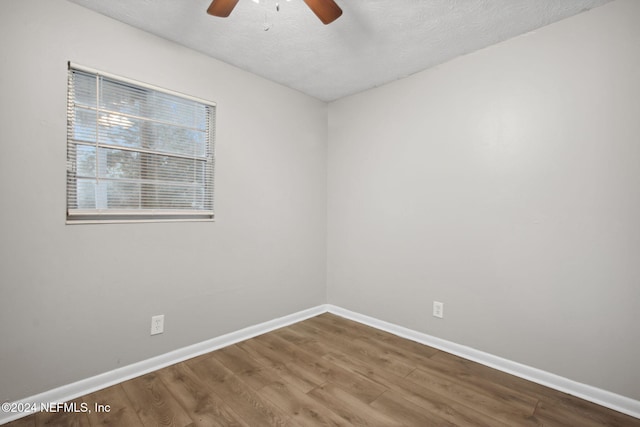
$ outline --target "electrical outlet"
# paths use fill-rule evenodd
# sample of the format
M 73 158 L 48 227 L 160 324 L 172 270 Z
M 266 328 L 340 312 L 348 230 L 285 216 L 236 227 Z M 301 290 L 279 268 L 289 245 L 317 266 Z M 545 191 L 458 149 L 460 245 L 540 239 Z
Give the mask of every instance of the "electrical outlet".
M 164 329 L 164 315 L 155 315 L 157 316 L 152 316 L 151 323 L 151 335 L 154 335 L 163 333 Z
M 439 318 L 443 318 L 444 312 L 443 314 L 444 309 L 444 305 L 442 302 L 434 301 L 433 304 L 433 316 Z

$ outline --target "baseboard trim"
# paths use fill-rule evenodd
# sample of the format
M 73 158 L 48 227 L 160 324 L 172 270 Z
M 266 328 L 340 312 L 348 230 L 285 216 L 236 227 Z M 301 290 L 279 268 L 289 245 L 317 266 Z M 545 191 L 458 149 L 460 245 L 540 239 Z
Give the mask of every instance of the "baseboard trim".
M 329 304 L 326 308 L 328 312 L 393 334 L 423 344 L 433 347 L 478 363 L 557 390 L 640 419 L 640 401 L 635 400 L 624 396 L 575 381 L 535 368 L 509 360 L 478 350 L 384 321 Z
M 352 311 L 330 304 L 325 304 L 255 325 L 120 368 L 47 391 L 15 402 L 19 407 L 26 403 L 41 402 L 65 402 L 76 398 L 186 360 L 307 319 L 323 313 L 328 312 L 447 352 L 484 365 L 543 385 L 640 419 L 640 402 L 614 393 L 581 383 L 535 368 L 512 361 L 474 349 Z M 30 414 L 31 413 L 8 413 L 0 411 L 0 425 L 7 423 Z
M 65 402 L 76 398 L 180 362 L 254 337 L 304 320 L 326 312 L 327 308 L 325 304 L 255 325 L 208 340 L 182 348 L 126 366 L 66 385 L 14 402 L 18 408 L 36 402 Z M 8 413 L 0 410 L 0 425 L 4 424 L 31 414 L 32 413 Z

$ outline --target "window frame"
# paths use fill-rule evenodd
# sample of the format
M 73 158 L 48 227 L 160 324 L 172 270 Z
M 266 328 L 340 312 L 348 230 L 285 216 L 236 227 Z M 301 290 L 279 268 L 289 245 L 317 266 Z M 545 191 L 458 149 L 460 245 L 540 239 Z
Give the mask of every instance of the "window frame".
M 217 103 L 128 78 L 68 62 L 67 105 L 67 143 L 66 224 L 141 222 L 175 222 L 198 221 L 215 221 L 214 202 L 215 138 Z M 207 124 L 202 133 L 205 137 L 205 154 L 200 156 L 193 155 L 191 159 L 193 167 L 197 165 L 202 167 L 202 182 L 194 180 L 193 185 L 202 184 L 204 193 L 202 197 L 203 207 L 192 209 L 163 207 L 157 208 L 129 208 L 125 209 L 105 208 L 80 209 L 78 205 L 77 190 L 79 177 L 78 172 L 77 154 L 79 146 L 94 146 L 74 138 L 74 124 L 77 123 L 73 79 L 74 72 L 92 75 L 98 83 L 102 79 L 150 93 L 158 93 L 196 103 L 205 108 L 206 114 L 205 119 Z M 97 166 L 100 162 L 100 150 L 110 150 L 109 144 L 101 142 L 96 121 L 95 150 L 95 161 Z M 143 178 L 138 178 L 140 198 L 145 197 L 142 187 L 149 185 Z M 96 117 L 102 112 L 98 93 L 96 92 L 95 104 Z M 157 151 L 149 153 L 155 155 L 166 155 L 177 160 L 181 155 Z M 95 185 L 110 179 L 102 176 L 95 170 Z M 144 157 L 146 149 L 144 145 L 130 150 Z M 126 183 L 127 180 L 111 179 L 112 182 Z M 181 184 L 179 180 L 169 180 L 167 183 Z M 194 192 L 193 201 L 199 200 Z M 179 170 L 174 176 L 179 179 Z M 142 160 L 136 166 L 141 168 Z M 150 117 L 141 120 L 154 120 Z M 177 200 L 168 198 L 168 202 Z M 147 137 L 138 133 L 136 136 Z M 75 191 L 76 196 L 72 197 Z

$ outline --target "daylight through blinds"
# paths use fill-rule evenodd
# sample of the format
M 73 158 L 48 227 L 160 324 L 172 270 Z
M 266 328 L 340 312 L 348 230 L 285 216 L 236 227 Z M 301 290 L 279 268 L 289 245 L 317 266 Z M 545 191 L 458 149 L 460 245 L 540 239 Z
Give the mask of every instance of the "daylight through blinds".
M 215 106 L 189 98 L 95 73 L 70 67 L 69 76 L 68 123 L 68 158 L 67 207 L 68 219 L 123 219 L 145 217 L 158 218 L 213 217 L 213 145 Z

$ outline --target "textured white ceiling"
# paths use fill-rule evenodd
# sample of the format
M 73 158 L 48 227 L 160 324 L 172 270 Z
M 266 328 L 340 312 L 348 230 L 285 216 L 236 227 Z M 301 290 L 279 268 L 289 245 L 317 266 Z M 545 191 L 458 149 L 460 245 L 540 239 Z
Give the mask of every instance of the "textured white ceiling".
M 301 0 L 279 0 L 281 11 L 275 12 L 277 0 L 262 0 L 257 4 L 250 0 L 241 0 L 229 18 L 218 18 L 205 14 L 211 0 L 68 0 L 195 50 L 325 101 L 333 100 L 399 79 L 462 55 L 530 31 L 606 3 L 612 0 L 335 0 L 344 11 L 343 16 L 328 26 L 323 25 Z

